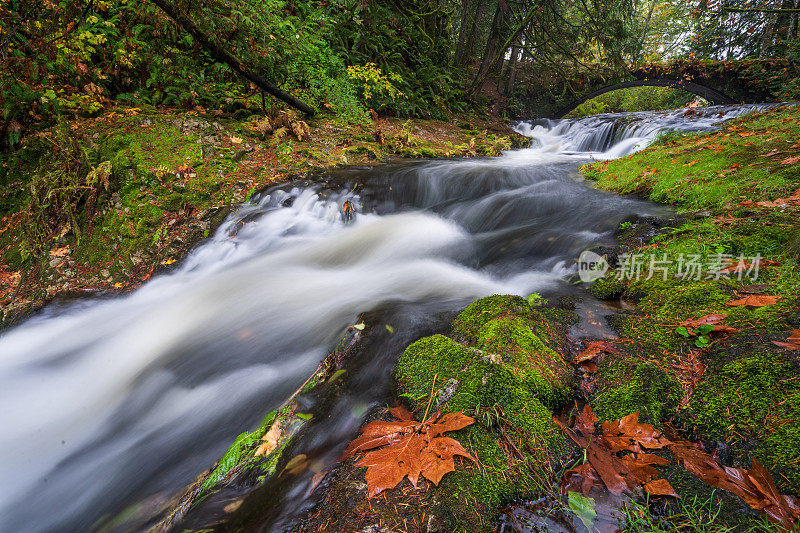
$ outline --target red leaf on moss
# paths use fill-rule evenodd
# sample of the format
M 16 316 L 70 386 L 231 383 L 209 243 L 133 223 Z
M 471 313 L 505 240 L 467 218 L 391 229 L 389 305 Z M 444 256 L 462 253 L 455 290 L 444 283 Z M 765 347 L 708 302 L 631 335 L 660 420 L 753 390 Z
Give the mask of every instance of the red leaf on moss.
M 733 306 L 761 307 L 776 304 L 781 297 L 777 296 L 761 294 L 753 294 L 730 302 L 726 305 Z
M 460 413 L 449 413 L 443 416 L 438 412 L 423 422 L 417 422 L 408 410 L 401 406 L 389 410 L 396 420 L 388 421 L 379 420 L 371 422 L 362 428 L 361 435 L 350 443 L 342 456 L 342 460 L 364 451 L 369 451 L 355 466 L 367 467 L 365 478 L 368 488 L 368 499 L 385 490 L 393 488 L 406 476 L 416 489 L 420 475 L 437 485 L 443 475 L 455 469 L 454 456 L 459 455 L 477 462 L 456 439 L 440 436 L 445 432 L 458 430 L 474 423 L 474 419 Z

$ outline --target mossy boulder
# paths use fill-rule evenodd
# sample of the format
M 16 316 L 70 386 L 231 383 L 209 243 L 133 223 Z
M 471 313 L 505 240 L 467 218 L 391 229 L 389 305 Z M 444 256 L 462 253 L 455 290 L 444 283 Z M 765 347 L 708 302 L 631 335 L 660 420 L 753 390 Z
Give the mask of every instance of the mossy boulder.
M 537 479 L 543 478 L 543 466 L 567 449 L 568 445 L 547 407 L 537 397 L 539 387 L 550 385 L 532 371 L 523 372 L 509 360 L 503 361 L 495 355 L 462 345 L 442 335 L 435 335 L 420 340 L 408 347 L 400 358 L 397 368 L 397 376 L 402 390 L 414 398 L 423 398 L 432 392 L 438 409 L 468 414 L 476 418 L 476 424 L 451 434 L 479 459 L 482 468 L 465 466 L 446 476 L 435 490 L 437 495 L 435 513 L 449 531 L 475 531 L 493 517 L 499 505 L 513 498 L 538 493 Z M 532 376 L 534 381 L 525 380 Z
M 572 396 L 575 374 L 542 337 L 552 342 L 556 336 L 543 314 L 533 309 L 521 297 L 496 295 L 473 302 L 453 322 L 453 336 L 462 343 L 443 335 L 435 335 L 421 339 L 408 347 L 399 359 L 395 374 L 403 394 L 417 400 L 423 400 L 432 394 L 434 407 L 445 411 L 460 412 L 476 417 L 476 424 L 452 434 L 480 461 L 481 468 L 465 466 L 446 476 L 435 490 L 434 505 L 431 510 L 447 531 L 471 531 L 486 530 L 501 504 L 516 497 L 531 497 L 548 489 L 540 484 L 547 479 L 547 465 L 566 452 L 570 446 L 548 408 L 562 405 Z
M 615 420 L 638 411 L 640 420 L 659 426 L 674 413 L 681 399 L 681 388 L 678 382 L 665 371 L 654 363 L 641 361 L 633 358 L 616 358 L 602 365 L 597 375 L 603 391 L 593 399 L 592 405 L 600 420 Z
M 781 356 L 762 353 L 710 366 L 705 378 L 695 389 L 687 416 L 697 433 L 714 440 L 725 441 L 742 450 L 743 454 L 750 452 L 772 471 L 777 484 L 786 492 L 797 493 L 800 489 L 800 465 L 797 460 L 800 455 L 800 388 L 795 365 Z
M 540 400 L 548 406 L 555 407 L 563 404 L 570 395 L 574 372 L 559 355 L 546 345 L 532 330 L 523 318 L 511 317 L 509 318 L 499 318 L 488 322 L 478 331 L 477 347 L 483 351 L 498 355 Z
M 614 278 L 600 278 L 593 282 L 588 291 L 597 298 L 601 300 L 617 300 L 624 294 L 627 287 L 626 283 L 621 280 L 618 280 Z
M 452 335 L 457 341 L 476 342 L 480 330 L 486 323 L 501 317 L 515 316 L 524 319 L 532 319 L 534 312 L 526 300 L 519 296 L 505 295 L 493 295 L 476 301 L 469 305 L 455 320 L 452 325 Z

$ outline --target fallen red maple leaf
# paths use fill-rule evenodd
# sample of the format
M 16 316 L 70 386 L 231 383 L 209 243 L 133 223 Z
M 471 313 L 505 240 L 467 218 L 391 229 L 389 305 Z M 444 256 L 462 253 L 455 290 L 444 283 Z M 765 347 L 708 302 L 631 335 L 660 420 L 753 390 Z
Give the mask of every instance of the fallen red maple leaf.
M 586 343 L 586 348 L 573 359 L 574 364 L 579 364 L 591 360 L 603 352 L 613 354 L 621 352 L 608 341 L 591 341 Z
M 699 318 L 686 320 L 680 323 L 678 327 L 685 327 L 688 334 L 693 336 L 697 335 L 697 331 L 694 329 L 704 326 L 711 325 L 713 326 L 711 330 L 712 333 L 736 333 L 740 330 L 731 326 L 719 324 L 722 320 L 728 316 L 723 314 L 710 314 Z
M 706 365 L 702 363 L 698 357 L 697 352 L 692 351 L 677 363 L 672 365 L 676 372 L 676 376 L 681 384 L 683 391 L 683 396 L 679 406 L 681 408 L 685 407 L 690 401 L 694 390 L 697 384 L 707 369 Z
M 678 495 L 666 479 L 656 479 L 642 485 L 647 493 L 653 496 L 669 496 L 678 497 Z
M 755 458 L 751 458 L 751 469 L 747 469 L 721 466 L 712 456 L 706 453 L 700 445 L 685 441 L 675 441 L 668 448 L 683 464 L 686 469 L 697 477 L 715 487 L 731 492 L 745 501 L 748 505 L 771 521 L 792 530 L 800 529 L 800 503 L 797 498 L 780 494 L 769 472 Z
M 678 325 L 687 327 L 696 328 L 703 325 L 717 324 L 727 317 L 729 315 L 719 314 L 710 314 L 699 318 L 686 320 Z
M 727 303 L 727 305 L 732 306 L 762 307 L 769 305 L 773 305 L 782 297 L 778 296 L 761 294 L 752 294 Z
M 670 443 L 661 433 L 650 425 L 638 422 L 638 412 L 616 421 L 602 423 L 602 435 L 594 435 L 597 419 L 590 406 L 586 405 L 579 413 L 571 429 L 564 426 L 560 421 L 556 420 L 575 443 L 585 449 L 587 462 L 565 472 L 562 482 L 562 487 L 566 492 L 579 490 L 586 496 L 593 486 L 600 486 L 600 482 L 612 493 L 618 495 L 625 491 L 648 482 L 657 477 L 659 472 L 651 465 L 659 465 L 668 464 L 667 460 L 653 454 L 642 452 L 642 448 L 662 448 Z M 638 452 L 618 457 L 615 453 L 624 451 Z
M 385 490 L 393 488 L 406 476 L 416 489 L 420 475 L 438 485 L 444 474 L 455 470 L 454 456 L 459 455 L 477 462 L 457 440 L 441 435 L 446 432 L 458 430 L 474 423 L 474 419 L 461 413 L 448 413 L 443 416 L 438 412 L 423 422 L 415 421 L 411 413 L 402 406 L 389 409 L 396 420 L 387 421 L 379 420 L 371 422 L 362 428 L 361 435 L 350 443 L 342 456 L 342 460 L 361 452 L 371 450 L 355 465 L 368 467 L 365 477 L 368 488 L 368 499 Z
M 790 332 L 789 336 L 786 340 L 786 342 L 772 341 L 772 343 L 776 345 L 787 349 L 794 350 L 800 350 L 800 329 L 795 329 Z

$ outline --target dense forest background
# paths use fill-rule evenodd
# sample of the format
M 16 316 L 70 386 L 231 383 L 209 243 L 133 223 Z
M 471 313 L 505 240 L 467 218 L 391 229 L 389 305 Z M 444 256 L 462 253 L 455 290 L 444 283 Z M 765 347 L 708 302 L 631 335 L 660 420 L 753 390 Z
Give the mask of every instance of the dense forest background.
M 164 5 L 188 18 L 214 44 L 264 79 L 317 110 L 360 121 L 370 109 L 384 115 L 444 118 L 460 112 L 480 110 L 498 98 L 513 97 L 515 83 L 526 70 L 550 69 L 568 76 L 584 71 L 623 68 L 643 62 L 709 59 L 731 61 L 753 58 L 800 58 L 799 24 L 800 0 L 500 0 L 487 2 L 475 0 L 112 0 L 0 0 L 0 50 L 3 67 L 0 76 L 0 140 L 5 148 L 13 147 L 33 124 L 47 124 L 62 113 L 94 114 L 112 103 L 234 110 L 238 108 L 275 106 L 277 102 L 223 63 L 164 12 Z M 600 109 L 683 106 L 690 98 L 673 90 L 647 88 L 623 98 L 609 98 Z M 789 97 L 800 88 L 792 86 L 783 91 Z

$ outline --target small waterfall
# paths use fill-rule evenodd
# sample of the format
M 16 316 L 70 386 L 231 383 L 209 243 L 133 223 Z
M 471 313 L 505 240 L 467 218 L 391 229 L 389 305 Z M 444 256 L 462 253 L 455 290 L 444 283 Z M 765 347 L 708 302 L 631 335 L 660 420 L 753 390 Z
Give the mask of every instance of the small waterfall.
M 578 119 L 522 121 L 515 125 L 515 130 L 533 139 L 533 150 L 579 155 L 588 155 L 596 159 L 614 159 L 645 148 L 655 140 L 659 134 L 666 131 L 695 132 L 711 130 L 722 121 L 734 118 L 748 112 L 765 109 L 772 104 L 747 105 L 714 106 L 702 108 L 689 108 L 658 112 L 617 113 L 601 114 Z

